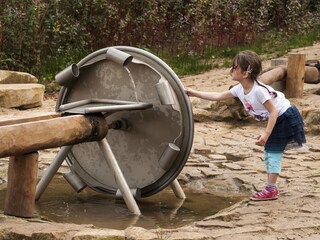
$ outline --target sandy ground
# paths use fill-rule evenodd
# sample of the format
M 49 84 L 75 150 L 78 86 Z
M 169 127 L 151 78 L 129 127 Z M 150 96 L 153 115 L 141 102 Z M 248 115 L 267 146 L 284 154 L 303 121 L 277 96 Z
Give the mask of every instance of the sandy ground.
M 278 185 L 280 189 L 280 197 L 277 201 L 259 202 L 253 202 L 248 199 L 229 209 L 195 224 L 195 226 L 208 230 L 214 239 L 320 239 L 320 213 L 317 204 L 320 197 L 320 189 L 319 185 L 320 177 L 319 171 L 320 167 L 320 150 L 319 131 L 307 134 L 307 144 L 299 149 L 286 151 L 283 158 L 283 170 L 278 181 Z M 253 122 L 215 122 L 209 121 L 195 124 L 195 131 L 194 150 L 190 157 L 188 162 L 181 175 L 181 179 L 198 179 L 198 184 L 191 183 L 196 186 L 217 191 L 246 193 L 249 198 L 255 188 L 261 189 L 266 181 L 266 177 L 263 159 L 263 149 L 253 143 L 264 125 Z M 228 69 L 211 71 L 197 76 L 189 76 L 182 79 L 184 84 L 199 90 L 214 91 L 226 90 L 233 84 L 228 75 Z M 319 90 L 320 84 L 305 84 L 303 99 L 290 99 L 302 112 L 311 109 L 319 109 Z M 320 43 L 311 47 L 296 49 L 292 52 L 306 53 L 307 59 L 320 59 Z M 264 62 L 264 68 L 269 67 L 270 62 Z M 204 175 L 208 177 L 206 181 L 201 181 Z M 196 103 L 196 98 L 191 100 Z
M 209 216 L 201 221 L 175 230 L 162 230 L 166 239 L 320 239 L 320 209 L 318 205 L 320 198 L 320 147 L 319 134 L 309 133 L 307 137 L 307 143 L 303 148 L 288 151 L 284 154 L 283 163 L 283 171 L 280 176 L 278 184 L 280 189 L 280 197 L 277 201 L 259 202 L 252 202 L 247 199 L 213 216 Z M 210 192 L 248 196 L 254 191 L 254 187 L 261 188 L 264 184 L 266 179 L 263 158 L 263 149 L 254 144 L 254 140 L 263 126 L 249 121 L 238 122 L 234 121 L 224 122 L 207 121 L 195 123 L 195 134 L 193 148 L 188 161 L 179 178 L 182 184 L 189 187 L 201 190 L 205 189 Z M 228 75 L 228 69 L 220 69 L 193 76 L 185 77 L 181 79 L 184 85 L 203 90 L 221 91 L 227 89 L 232 83 Z M 11 109 L 0 109 L 0 120 L 12 119 L 21 116 L 27 117 L 42 114 L 54 113 L 55 97 L 46 98 L 42 107 L 23 111 Z M 315 94 L 320 87 L 319 83 L 313 85 L 305 84 L 305 93 L 302 99 L 290 99 L 301 111 L 307 108 L 313 108 L 318 109 L 320 103 L 319 94 Z M 40 155 L 41 161 L 39 165 L 40 173 L 48 166 L 57 152 L 56 148 L 51 150 L 41 151 Z M 313 46 L 294 50 L 298 52 L 305 52 L 309 58 L 320 57 L 320 43 Z M 0 181 L 6 178 L 8 159 L 4 158 L 0 160 Z M 151 237 L 147 231 L 143 231 L 142 235 L 138 237 L 132 234 L 130 239 L 157 239 Z M 0 221 L 4 222 L 6 218 L 2 214 Z M 264 67 L 268 66 L 269 62 L 264 62 Z M 15 227 L 14 220 L 10 226 Z M 22 227 L 20 223 L 15 226 Z

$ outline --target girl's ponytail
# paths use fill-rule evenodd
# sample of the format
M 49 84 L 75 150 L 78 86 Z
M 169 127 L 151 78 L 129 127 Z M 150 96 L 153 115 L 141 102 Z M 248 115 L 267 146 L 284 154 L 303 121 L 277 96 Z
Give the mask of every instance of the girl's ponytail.
M 262 87 L 263 87 L 267 90 L 269 94 L 275 98 L 277 97 L 277 95 L 276 91 L 270 91 L 266 86 L 262 84 L 255 78 L 256 79 L 254 79 L 257 84 Z

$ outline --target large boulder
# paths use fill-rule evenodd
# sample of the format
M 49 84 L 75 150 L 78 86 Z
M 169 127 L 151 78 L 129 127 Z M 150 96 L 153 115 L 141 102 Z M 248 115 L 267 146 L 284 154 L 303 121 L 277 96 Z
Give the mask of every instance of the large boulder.
M 318 135 L 320 131 L 320 124 L 319 126 L 320 118 L 320 110 L 318 109 L 310 108 L 306 108 L 302 110 L 302 114 L 304 121 L 306 127 L 305 128 L 306 132 Z
M 15 108 L 24 109 L 36 107 L 41 106 L 43 103 L 44 89 L 46 88 L 40 84 L 0 84 L 0 107 L 7 108 Z
M 38 79 L 34 76 L 28 73 L 3 70 L 0 70 L 0 107 L 7 108 L 14 108 L 25 109 L 30 108 L 37 107 L 42 105 L 45 87 L 38 83 Z
M 0 70 L 0 84 L 8 84 L 27 83 L 38 83 L 38 79 L 34 76 L 28 73 L 22 72 L 9 71 L 5 70 Z
M 215 121 L 221 121 L 240 120 L 247 119 L 249 114 L 244 110 L 243 106 L 238 98 L 236 98 L 220 101 L 209 101 L 197 98 L 193 98 L 192 100 L 194 121 L 198 122 Z

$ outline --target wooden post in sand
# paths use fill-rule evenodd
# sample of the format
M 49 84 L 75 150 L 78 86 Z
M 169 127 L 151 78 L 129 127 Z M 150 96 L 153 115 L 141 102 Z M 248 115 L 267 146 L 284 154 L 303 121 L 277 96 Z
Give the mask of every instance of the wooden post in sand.
M 38 165 L 38 152 L 17 156 L 13 156 L 9 158 L 8 179 L 7 189 L 5 201 L 4 213 L 8 215 L 23 217 L 32 217 L 33 215 L 35 200 L 35 195 L 37 179 Z
M 305 64 L 306 58 L 305 54 L 300 54 L 292 53 L 288 55 L 287 77 L 285 94 L 287 98 L 302 98 L 303 96 L 303 92 L 305 69 Z

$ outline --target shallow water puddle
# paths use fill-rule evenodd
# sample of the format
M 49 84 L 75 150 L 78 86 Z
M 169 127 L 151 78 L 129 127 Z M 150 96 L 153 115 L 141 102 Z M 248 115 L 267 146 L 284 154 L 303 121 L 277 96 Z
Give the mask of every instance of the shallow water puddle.
M 65 180 L 61 177 L 55 177 L 49 185 L 39 201 L 36 204 L 35 208 L 36 214 L 42 218 L 56 222 L 64 223 L 91 224 L 98 227 L 117 229 L 124 229 L 130 226 L 142 227 L 148 229 L 160 227 L 163 228 L 177 228 L 212 215 L 221 210 L 241 200 L 240 198 L 232 197 L 222 197 L 204 193 L 193 192 L 187 189 L 184 189 L 187 199 L 184 201 L 176 198 L 170 187 L 161 192 L 150 197 L 141 199 L 138 204 L 143 216 L 138 217 L 133 215 L 127 208 L 124 201 L 115 200 L 113 196 L 105 194 L 98 193 L 88 188 L 77 194 Z M 2 185 L 0 192 L 0 209 L 3 210 L 6 190 Z

